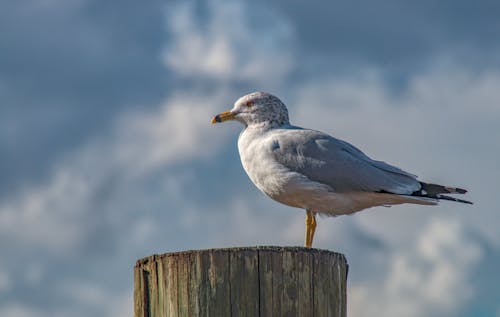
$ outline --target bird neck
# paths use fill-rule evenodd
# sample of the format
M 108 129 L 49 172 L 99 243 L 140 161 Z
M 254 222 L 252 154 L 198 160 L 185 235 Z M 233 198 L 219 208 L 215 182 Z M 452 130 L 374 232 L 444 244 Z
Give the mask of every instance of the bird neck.
M 289 123 L 286 119 L 286 123 L 285 121 L 271 120 L 267 120 L 269 121 L 256 122 L 249 124 L 248 124 L 246 128 L 252 130 L 259 130 L 266 131 L 270 129 L 279 128 L 290 124 Z

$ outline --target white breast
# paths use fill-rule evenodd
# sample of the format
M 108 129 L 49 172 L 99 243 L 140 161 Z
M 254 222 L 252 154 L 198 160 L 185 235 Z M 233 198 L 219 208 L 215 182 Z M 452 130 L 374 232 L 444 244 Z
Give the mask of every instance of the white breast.
M 254 184 L 262 191 L 270 196 L 282 190 L 283 184 L 282 178 L 275 175 L 281 175 L 287 172 L 284 167 L 276 162 L 272 153 L 272 142 L 274 141 L 261 130 L 246 128 L 241 134 L 238 140 L 238 147 L 241 160 L 244 169 Z
M 308 203 L 314 200 L 321 200 L 331 189 L 327 186 L 310 180 L 305 176 L 290 170 L 275 160 L 273 153 L 273 148 L 277 143 L 276 134 L 267 133 L 261 130 L 247 128 L 241 134 L 238 141 L 238 147 L 242 164 L 249 177 L 256 186 L 263 192 L 270 197 L 284 204 L 301 208 L 309 208 Z

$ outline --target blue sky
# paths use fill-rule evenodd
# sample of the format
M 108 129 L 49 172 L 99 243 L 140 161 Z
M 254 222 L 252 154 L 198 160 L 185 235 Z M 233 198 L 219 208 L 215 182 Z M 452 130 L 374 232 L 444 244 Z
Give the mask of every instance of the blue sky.
M 304 212 L 271 201 L 257 190 L 242 171 L 235 143 L 241 127 L 236 123 L 211 126 L 211 115 L 230 108 L 239 96 L 258 90 L 274 93 L 288 105 L 292 123 L 325 131 L 355 144 L 372 157 L 398 165 L 424 180 L 466 187 L 475 206 L 445 203 L 438 207 L 404 206 L 371 209 L 352 216 L 320 219 L 314 246 L 344 252 L 350 264 L 348 304 L 350 316 L 500 316 L 500 224 L 498 192 L 500 145 L 500 4 L 496 1 L 421 1 L 413 3 L 397 1 L 364 2 L 360 1 L 155 1 L 29 0 L 25 1 L 5 0 L 0 3 L 0 194 L 0 313 L 4 317 L 75 316 L 132 316 L 132 269 L 136 259 L 152 254 L 188 249 L 253 245 L 302 245 Z

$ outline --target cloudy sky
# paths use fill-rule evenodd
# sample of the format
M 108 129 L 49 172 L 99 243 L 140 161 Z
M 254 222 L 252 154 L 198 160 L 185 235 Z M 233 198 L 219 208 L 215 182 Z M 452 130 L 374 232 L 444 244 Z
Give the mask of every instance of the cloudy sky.
M 438 207 L 404 206 L 374 208 L 352 216 L 320 220 L 314 246 L 345 253 L 350 264 L 348 303 L 350 316 L 500 316 L 500 229 L 499 191 L 500 167 L 500 2 L 496 1 L 344 1 L 202 1 L 4 0 L 0 1 L 0 281 L 0 317 L 132 316 L 132 269 L 136 259 L 155 253 L 201 248 L 258 245 L 302 245 L 304 212 L 271 201 L 251 185 L 240 164 L 235 141 L 241 128 L 236 122 L 212 127 L 209 122 L 213 114 L 229 109 L 239 96 L 258 90 L 274 93 L 288 105 L 292 123 L 325 131 L 358 146 L 371 156 L 397 165 L 429 181 L 465 187 L 474 206 L 444 203 Z

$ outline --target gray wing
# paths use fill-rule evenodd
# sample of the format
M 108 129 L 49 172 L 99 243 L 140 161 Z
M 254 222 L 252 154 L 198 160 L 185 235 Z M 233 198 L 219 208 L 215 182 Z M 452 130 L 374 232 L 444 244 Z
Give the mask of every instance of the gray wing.
M 385 162 L 372 160 L 357 148 L 346 142 L 317 131 L 295 128 L 279 130 L 274 139 L 273 152 L 277 161 L 290 169 L 306 176 L 310 179 L 331 186 L 335 192 L 352 192 L 357 191 L 386 192 L 398 194 L 410 194 L 419 190 L 421 186 L 415 176 Z

